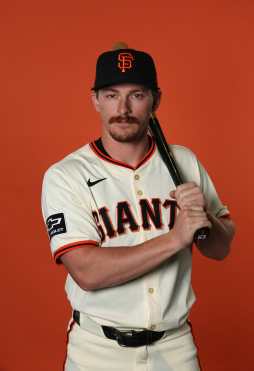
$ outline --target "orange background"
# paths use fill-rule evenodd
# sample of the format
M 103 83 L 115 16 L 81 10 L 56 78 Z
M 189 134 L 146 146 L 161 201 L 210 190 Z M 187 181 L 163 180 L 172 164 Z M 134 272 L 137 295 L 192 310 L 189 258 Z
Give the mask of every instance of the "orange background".
M 163 98 L 158 115 L 169 141 L 191 147 L 198 155 L 214 180 L 222 200 L 229 206 L 238 229 L 231 255 L 223 262 L 210 261 L 195 252 L 193 282 L 198 298 L 192 313 L 192 320 L 204 371 L 236 371 L 253 369 L 253 269 L 253 191 L 254 187 L 253 166 L 253 119 L 254 53 L 253 49 L 254 29 L 254 5 L 252 0 L 193 1 L 189 0 L 175 1 L 105 1 L 87 2 L 83 0 L 8 1 L 0 10 L 1 65 L 1 203 L 2 207 L 1 218 L 2 245 L 1 250 L 1 342 L 0 371 L 31 371 L 60 370 L 65 351 L 65 332 L 70 311 L 64 291 L 65 272 L 63 268 L 54 265 L 40 211 L 40 195 L 43 172 L 54 162 L 100 134 L 100 122 L 90 103 L 89 90 L 93 82 L 96 59 L 99 53 L 110 48 L 116 40 L 125 40 L 133 47 L 150 52 L 156 61 Z

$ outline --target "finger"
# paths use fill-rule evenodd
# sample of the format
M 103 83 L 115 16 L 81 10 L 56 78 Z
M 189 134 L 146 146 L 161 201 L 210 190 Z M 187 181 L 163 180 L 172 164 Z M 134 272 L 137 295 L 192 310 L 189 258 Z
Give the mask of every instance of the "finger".
M 204 206 L 192 205 L 188 205 L 184 204 L 186 205 L 181 205 L 178 207 L 182 210 L 187 210 L 200 211 L 204 211 Z
M 202 193 L 199 187 L 195 185 L 191 185 L 193 186 L 189 186 L 185 188 L 183 188 L 177 187 L 176 192 L 176 197 L 180 199 L 185 197 L 197 195 L 202 194 Z
M 198 221 L 194 224 L 193 225 L 193 229 L 195 229 L 195 231 L 199 229 L 207 227 L 207 228 L 211 229 L 212 227 L 212 225 L 210 221 L 209 220 L 205 220 L 203 221 Z
M 203 196 L 201 194 L 200 196 L 186 197 L 181 200 L 178 200 L 179 205 L 180 203 L 181 208 L 200 209 L 200 208 L 203 209 L 205 208 L 205 200 Z
M 178 186 L 177 186 L 176 190 L 180 192 L 184 191 L 185 190 L 191 189 L 195 187 L 198 187 L 196 183 L 194 182 L 187 182 L 182 184 Z
M 180 193 L 175 195 L 177 201 L 182 208 L 185 207 L 200 206 L 204 208 L 206 204 L 206 201 L 204 196 L 202 192 L 198 189 L 197 190 L 189 191 Z
M 209 220 L 205 211 L 201 208 L 197 209 L 180 209 L 179 213 L 178 213 L 177 217 L 181 217 L 188 222 L 200 220 L 201 221 L 209 221 Z
M 212 224 L 205 215 L 201 214 L 191 215 L 184 219 L 185 224 L 194 229 L 197 229 L 205 227 L 211 228 L 212 226 Z
M 203 216 L 207 218 L 207 215 L 203 208 L 191 209 L 192 208 L 188 209 L 182 210 L 179 212 L 179 216 L 181 212 L 185 217 L 201 217 Z

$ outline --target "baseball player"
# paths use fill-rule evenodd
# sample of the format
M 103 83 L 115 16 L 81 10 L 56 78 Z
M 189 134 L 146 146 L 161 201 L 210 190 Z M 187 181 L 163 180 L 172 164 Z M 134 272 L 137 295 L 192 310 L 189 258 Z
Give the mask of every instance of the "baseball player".
M 42 195 L 42 209 L 50 240 L 52 253 L 56 263 L 64 264 L 68 274 L 65 288 L 74 314 L 69 326 L 67 353 L 64 371 L 95 371 L 99 370 L 136 371 L 200 371 L 196 348 L 191 332 L 188 317 L 195 298 L 191 283 L 192 247 L 193 237 L 196 230 L 205 227 L 210 228 L 209 238 L 195 244 L 202 254 L 212 259 L 221 260 L 227 256 L 235 229 L 227 208 L 220 200 L 209 176 L 193 152 L 182 146 L 171 146 L 185 183 L 176 188 L 159 153 L 154 140 L 148 131 L 149 118 L 159 106 L 161 93 L 158 84 L 155 66 L 150 54 L 140 51 L 123 47 L 102 53 L 98 58 L 95 81 L 92 91 L 92 102 L 101 119 L 102 125 L 101 137 L 82 147 L 49 168 L 44 177 Z

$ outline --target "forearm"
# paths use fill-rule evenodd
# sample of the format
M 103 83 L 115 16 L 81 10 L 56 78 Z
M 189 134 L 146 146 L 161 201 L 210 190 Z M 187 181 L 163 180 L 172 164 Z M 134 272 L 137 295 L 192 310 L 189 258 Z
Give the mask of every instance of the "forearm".
M 230 250 L 230 245 L 235 233 L 235 228 L 234 224 L 232 220 L 228 218 L 218 218 L 208 213 L 208 217 L 212 225 L 209 236 L 206 240 L 197 243 L 197 247 L 204 256 L 217 260 L 221 260 L 225 258 L 229 254 Z
M 174 233 L 167 233 L 160 236 L 135 246 L 111 247 L 100 247 L 88 246 L 74 251 L 72 256 L 71 252 L 62 256 L 62 260 L 67 269 L 74 279 L 82 289 L 90 291 L 107 287 L 110 287 L 121 284 L 139 277 L 152 270 L 180 250 L 179 244 L 174 238 Z

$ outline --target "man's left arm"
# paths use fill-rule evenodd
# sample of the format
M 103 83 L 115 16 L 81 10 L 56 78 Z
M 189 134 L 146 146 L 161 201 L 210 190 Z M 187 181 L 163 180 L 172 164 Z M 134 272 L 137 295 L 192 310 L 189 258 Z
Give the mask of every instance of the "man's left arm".
M 208 212 L 207 211 L 207 216 L 213 226 L 210 230 L 209 237 L 205 240 L 195 243 L 200 252 L 206 257 L 218 260 L 222 260 L 229 254 L 230 250 L 230 245 L 235 233 L 235 226 L 233 221 L 228 217 L 222 217 L 218 218 Z
M 210 232 L 208 238 L 197 243 L 196 245 L 201 253 L 205 256 L 213 259 L 220 260 L 224 259 L 228 254 L 230 250 L 230 245 L 235 233 L 235 228 L 234 223 L 229 217 L 228 213 L 223 216 L 217 217 L 208 209 L 210 205 L 200 187 L 193 182 L 188 182 L 177 187 L 176 191 L 172 191 L 170 194 L 172 198 L 176 199 L 179 208 L 183 210 L 203 211 L 203 218 L 209 220 L 211 224 Z M 215 195 L 215 190 L 212 191 Z

